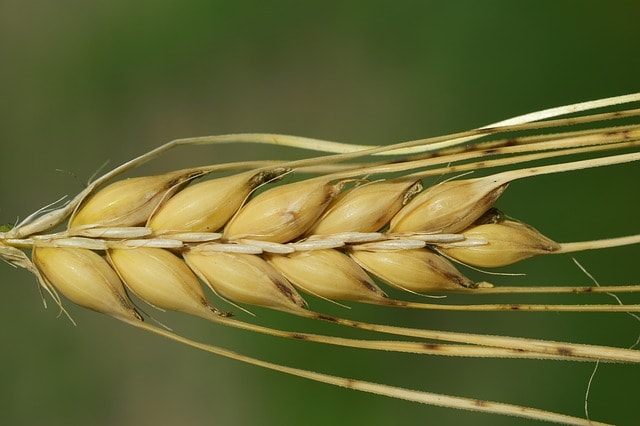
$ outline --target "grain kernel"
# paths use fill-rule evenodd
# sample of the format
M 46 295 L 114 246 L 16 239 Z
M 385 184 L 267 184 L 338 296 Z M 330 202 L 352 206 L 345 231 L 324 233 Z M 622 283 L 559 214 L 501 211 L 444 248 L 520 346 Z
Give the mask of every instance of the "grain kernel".
M 358 186 L 342 193 L 334 200 L 323 215 L 308 233 L 324 235 L 348 232 L 360 232 L 364 233 L 375 232 L 387 225 L 389 221 L 406 203 L 411 196 L 422 189 L 421 183 L 418 181 L 403 179 L 373 182 Z
M 307 304 L 285 278 L 263 259 L 255 255 L 236 253 L 188 251 L 184 255 L 185 261 L 217 294 L 234 302 L 267 307 L 292 312 L 298 312 Z
M 358 265 L 346 255 L 337 250 L 331 249 L 296 252 L 288 255 L 271 255 L 267 258 L 277 269 L 297 287 L 311 294 L 332 300 L 344 300 L 368 302 L 378 302 L 386 297 L 384 293 Z
M 160 175 L 125 179 L 107 186 L 93 195 L 76 211 L 69 224 L 69 229 L 84 226 L 126 227 L 144 224 L 162 200 L 182 187 L 187 182 L 198 173 L 182 171 Z
M 285 173 L 286 169 L 281 168 L 270 171 L 257 172 L 248 172 L 231 176 L 200 182 L 189 186 L 172 197 L 157 210 L 148 222 L 148 227 L 152 228 L 157 234 L 168 231 L 181 232 L 213 232 L 219 230 L 236 212 L 254 189 L 266 182 L 274 179 Z
M 182 312 L 208 318 L 215 309 L 210 305 L 197 278 L 182 260 L 167 250 L 158 248 L 139 247 L 134 249 L 113 249 L 109 251 L 109 259 L 122 278 L 126 286 L 138 296 L 153 306 L 163 309 Z
M 550 253 L 559 249 L 560 245 L 546 237 L 533 228 L 523 223 L 511 220 L 502 220 L 495 223 L 488 223 L 470 227 L 462 233 L 469 240 L 483 240 L 488 243 L 481 245 L 450 247 L 441 249 L 445 254 L 461 262 L 480 267 L 496 267 L 505 266 L 536 255 Z
M 463 275 L 446 259 L 428 249 L 410 249 L 406 250 L 373 251 L 363 250 L 352 250 L 351 255 L 355 261 L 372 274 L 391 285 L 402 289 L 420 293 L 424 292 L 457 289 L 464 287 L 475 287 L 474 283 Z
M 117 274 L 101 256 L 91 250 L 77 248 L 37 247 L 32 252 L 33 261 L 45 279 L 56 289 L 73 302 L 83 307 L 121 319 L 138 321 L 142 319 L 131 303 Z
M 507 183 L 490 176 L 483 178 L 447 181 L 426 189 L 412 200 L 393 217 L 390 224 L 390 232 L 396 233 L 411 232 L 456 233 L 465 229 L 488 210 L 507 187 Z
M 322 179 L 311 179 L 280 186 L 266 191 L 260 194 L 244 206 L 225 228 L 224 237 L 231 240 L 243 238 L 258 239 L 279 243 L 288 242 L 300 236 L 310 228 L 341 189 L 342 183 L 334 184 Z

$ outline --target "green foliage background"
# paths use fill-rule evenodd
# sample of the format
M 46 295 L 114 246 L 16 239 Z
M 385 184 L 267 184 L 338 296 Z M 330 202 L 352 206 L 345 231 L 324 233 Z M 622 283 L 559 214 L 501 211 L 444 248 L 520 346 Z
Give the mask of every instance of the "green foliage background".
M 106 159 L 112 166 L 174 138 L 233 132 L 278 132 L 356 143 L 381 144 L 460 131 L 537 109 L 637 91 L 640 73 L 638 2 L 374 1 L 272 2 L 248 1 L 34 1 L 0 0 L 0 222 L 13 222 L 65 194 L 75 194 Z M 205 354 L 137 331 L 102 316 L 69 306 L 78 326 L 57 315 L 57 308 L 42 309 L 34 280 L 27 272 L 2 266 L 0 309 L 0 423 L 10 425 L 184 425 L 467 424 L 486 425 L 531 424 L 535 422 L 421 406 L 308 382 Z M 584 388 L 594 365 L 527 361 L 447 359 L 355 351 L 261 337 L 171 315 L 161 317 L 181 333 L 291 365 L 438 392 L 512 402 L 582 415 Z M 638 166 L 632 165 L 544 178 L 513 184 L 499 206 L 561 242 L 638 233 Z M 454 314 L 407 312 L 356 305 L 349 311 L 313 299 L 313 308 L 366 320 L 454 330 L 496 333 L 631 346 L 640 332 L 639 323 L 625 314 Z M 593 382 L 589 413 L 595 418 L 621 424 L 637 423 L 638 366 L 602 365 Z M 576 256 L 604 284 L 638 284 L 638 246 Z M 282 158 L 286 153 L 263 147 L 236 147 L 179 150 L 146 168 L 145 172 L 265 155 Z M 529 260 L 511 270 L 529 274 L 524 278 L 490 277 L 498 283 L 590 284 L 568 257 Z M 260 322 L 293 329 L 349 334 L 342 330 L 256 309 Z M 610 302 L 609 298 L 526 298 L 517 301 Z M 482 302 L 490 299 L 454 299 L 460 302 Z M 625 303 L 634 303 L 634 296 L 622 295 Z

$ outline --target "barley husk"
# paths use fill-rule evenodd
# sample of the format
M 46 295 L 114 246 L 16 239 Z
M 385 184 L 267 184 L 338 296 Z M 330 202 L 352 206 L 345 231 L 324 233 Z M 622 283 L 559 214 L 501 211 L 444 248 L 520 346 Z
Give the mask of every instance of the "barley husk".
M 140 247 L 133 249 L 124 248 L 108 250 L 109 259 L 122 278 L 126 286 L 138 296 L 149 304 L 162 309 L 183 312 L 204 317 L 208 317 L 215 309 L 210 305 L 196 276 L 181 259 L 167 250 L 159 248 Z
M 470 227 L 462 233 L 466 239 L 473 241 L 486 242 L 486 244 L 463 245 L 450 247 L 443 247 L 442 251 L 452 258 L 470 265 L 482 267 L 499 267 L 509 265 L 521 260 L 534 256 L 553 252 L 559 249 L 560 245 L 545 236 L 533 228 L 523 223 L 511 220 L 501 220 L 495 223 L 488 223 Z
M 204 251 L 193 250 L 184 253 L 185 260 L 189 265 L 212 289 L 217 294 L 233 302 L 267 307 L 292 312 L 298 312 L 307 305 L 306 303 L 289 282 L 267 262 L 258 256 L 251 254 Z
M 421 190 L 422 186 L 419 181 L 403 179 L 373 182 L 357 186 L 340 194 L 307 234 L 315 234 L 324 235 L 348 232 L 376 232 L 388 224 L 391 219 L 408 201 L 412 195 Z
M 197 174 L 193 172 L 187 172 L 183 171 L 161 175 L 131 178 L 116 182 L 103 188 L 87 200 L 75 213 L 70 221 L 69 228 L 97 226 L 110 227 L 120 227 L 137 226 L 145 223 L 151 214 L 165 197 L 169 196 L 180 188 Z
M 288 255 L 272 255 L 267 258 L 277 269 L 297 287 L 311 294 L 332 300 L 341 300 L 371 302 L 380 301 L 386 297 L 384 293 L 360 267 L 346 255 L 335 249 L 318 250 L 294 252 Z
M 355 261 L 370 273 L 391 285 L 402 289 L 420 293 L 430 291 L 453 290 L 463 287 L 475 287 L 474 283 L 463 275 L 446 259 L 426 248 L 420 249 L 394 250 L 380 250 L 376 251 L 362 250 L 352 250 L 351 255 Z
M 136 311 L 128 297 L 118 276 L 103 257 L 90 250 L 78 248 L 44 247 L 35 247 L 32 254 L 33 261 L 46 281 L 70 300 L 80 306 L 118 318 L 128 320 L 141 320 L 140 316 Z
M 248 172 L 192 184 L 169 199 L 156 211 L 147 224 L 157 234 L 169 232 L 213 232 L 221 229 L 238 210 L 254 189 L 267 181 L 273 180 L 287 170 L 279 168 L 272 171 L 254 172 Z
M 300 236 L 307 231 L 322 213 L 341 188 L 342 184 L 333 184 L 323 179 L 310 179 L 299 182 L 280 186 L 263 192 L 247 203 L 229 223 L 224 230 L 224 237 L 231 240 L 245 238 L 262 240 L 279 243 L 288 242 Z
M 429 188 L 420 193 L 394 216 L 390 224 L 390 232 L 397 233 L 424 232 L 431 233 L 456 233 L 463 230 L 484 214 L 494 203 L 506 188 L 507 184 L 490 176 L 476 179 L 456 180 L 444 182 Z

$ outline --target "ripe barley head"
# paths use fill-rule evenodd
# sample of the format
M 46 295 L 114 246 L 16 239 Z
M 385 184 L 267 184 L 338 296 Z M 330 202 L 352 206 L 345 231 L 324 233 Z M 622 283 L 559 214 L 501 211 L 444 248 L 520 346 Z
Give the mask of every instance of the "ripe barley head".
M 236 142 L 276 143 L 304 149 L 308 141 L 297 137 L 251 134 L 176 140 L 128 162 L 103 175 L 65 205 L 36 212 L 19 224 L 0 231 L 0 258 L 33 273 L 41 287 L 62 307 L 58 292 L 76 304 L 113 317 L 147 331 L 216 354 L 312 380 L 426 404 L 511 415 L 570 424 L 596 424 L 588 420 L 527 407 L 436 394 L 329 375 L 262 361 L 206 343 L 194 341 L 144 322 L 129 294 L 157 308 L 182 312 L 225 325 L 274 336 L 365 349 L 467 357 L 532 358 L 561 361 L 640 362 L 640 351 L 633 349 L 404 327 L 346 319 L 314 311 L 312 298 L 428 310 L 483 311 L 640 312 L 640 305 L 479 304 L 459 305 L 402 300 L 387 295 L 382 286 L 386 284 L 409 293 L 538 293 L 640 291 L 640 286 L 592 287 L 494 287 L 486 282 L 474 282 L 460 271 L 458 264 L 495 269 L 530 257 L 640 243 L 639 235 L 572 243 L 557 243 L 532 227 L 495 210 L 494 204 L 512 182 L 529 177 L 640 160 L 640 111 L 631 109 L 559 119 L 560 115 L 640 101 L 639 93 L 552 109 L 459 134 L 386 146 L 365 147 L 313 140 L 313 148 L 328 151 L 331 155 L 286 162 L 244 162 L 187 169 L 107 183 L 123 173 L 179 145 Z M 361 340 L 288 331 L 233 319 L 210 301 L 205 285 L 219 298 L 238 307 L 256 305 L 356 329 L 420 339 L 416 341 Z M 548 164 L 470 178 L 459 177 L 460 172 L 516 164 L 537 159 Z M 636 122 L 609 129 L 590 125 L 621 118 Z M 423 189 L 424 177 L 450 175 L 445 181 Z M 512 136 L 514 132 L 548 129 L 543 135 Z M 571 162 L 559 160 L 568 153 L 585 157 Z M 288 175 L 304 177 L 292 183 L 277 183 Z M 571 130 L 567 125 L 590 124 L 588 129 Z

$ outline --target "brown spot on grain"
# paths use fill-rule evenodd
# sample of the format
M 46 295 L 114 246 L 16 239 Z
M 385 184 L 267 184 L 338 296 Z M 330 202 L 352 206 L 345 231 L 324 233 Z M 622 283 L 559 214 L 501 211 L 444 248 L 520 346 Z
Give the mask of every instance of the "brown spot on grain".
M 275 284 L 282 294 L 284 294 L 287 298 L 291 300 L 295 300 L 295 296 L 292 290 L 286 285 L 281 282 L 275 280 Z
M 373 284 L 365 280 L 360 280 L 359 282 L 367 289 L 383 297 L 387 297 L 386 296 L 383 292 L 381 292 L 379 288 Z

